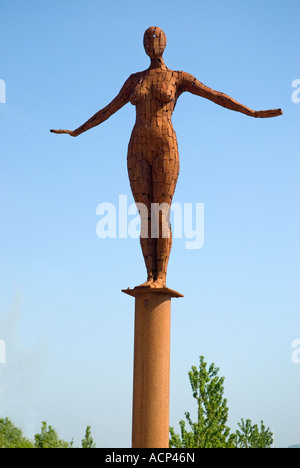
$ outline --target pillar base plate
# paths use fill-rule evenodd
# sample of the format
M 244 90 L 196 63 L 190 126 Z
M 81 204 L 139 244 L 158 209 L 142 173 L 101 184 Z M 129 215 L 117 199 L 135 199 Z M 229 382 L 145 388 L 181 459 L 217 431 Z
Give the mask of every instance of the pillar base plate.
M 150 294 L 161 293 L 166 294 L 170 297 L 173 298 L 185 297 L 180 293 L 167 287 L 159 288 L 142 287 L 138 287 L 133 289 L 127 288 L 128 289 L 123 289 L 122 292 L 129 295 L 133 297 L 136 297 L 143 294 Z

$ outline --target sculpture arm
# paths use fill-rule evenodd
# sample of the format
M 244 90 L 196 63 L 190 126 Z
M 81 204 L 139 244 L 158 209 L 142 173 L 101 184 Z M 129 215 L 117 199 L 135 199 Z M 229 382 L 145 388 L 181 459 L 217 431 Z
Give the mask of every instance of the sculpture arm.
M 281 109 L 275 109 L 259 111 L 255 111 L 238 102 L 229 96 L 221 92 L 212 89 L 206 86 L 191 75 L 182 71 L 182 78 L 181 83 L 182 91 L 187 91 L 193 94 L 206 98 L 219 105 L 228 109 L 239 112 L 252 117 L 261 118 L 275 117 L 283 114 Z
M 126 81 L 121 89 L 119 93 L 107 106 L 100 110 L 82 125 L 73 131 L 67 130 L 51 130 L 51 132 L 59 134 L 65 133 L 75 137 L 88 130 L 102 123 L 103 122 L 129 102 L 129 98 L 132 91 L 132 86 L 134 82 L 134 75 L 131 75 Z

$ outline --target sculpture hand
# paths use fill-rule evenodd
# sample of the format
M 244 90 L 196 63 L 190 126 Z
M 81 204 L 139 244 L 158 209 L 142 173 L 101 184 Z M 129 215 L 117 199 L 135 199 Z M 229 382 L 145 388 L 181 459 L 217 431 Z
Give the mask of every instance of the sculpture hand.
M 50 132 L 58 134 L 69 134 L 71 136 L 75 137 L 74 131 L 68 130 L 63 130 L 61 129 L 57 130 L 51 129 Z
M 253 112 L 253 117 L 260 118 L 264 118 L 275 117 L 283 114 L 282 110 L 280 109 L 270 109 L 272 110 L 254 111 Z

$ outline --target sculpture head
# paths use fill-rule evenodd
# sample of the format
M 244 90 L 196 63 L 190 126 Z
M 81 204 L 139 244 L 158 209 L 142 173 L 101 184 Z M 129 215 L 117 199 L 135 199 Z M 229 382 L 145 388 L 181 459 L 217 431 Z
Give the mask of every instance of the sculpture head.
M 144 36 L 144 46 L 146 54 L 152 59 L 162 57 L 164 51 L 167 43 L 167 39 L 164 31 L 157 27 L 150 27 L 145 31 Z

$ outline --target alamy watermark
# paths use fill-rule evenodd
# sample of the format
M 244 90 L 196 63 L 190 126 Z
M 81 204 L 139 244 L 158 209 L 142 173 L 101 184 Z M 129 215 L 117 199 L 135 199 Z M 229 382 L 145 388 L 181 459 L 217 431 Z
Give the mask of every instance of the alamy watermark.
M 300 339 L 296 339 L 292 341 L 291 347 L 295 349 L 294 350 L 292 353 L 291 358 L 293 363 L 295 364 L 299 364 L 300 362 Z
M 2 339 L 0 339 L 0 364 L 6 364 L 6 344 L 4 340 Z
M 291 98 L 293 103 L 297 104 L 300 103 L 300 79 L 294 79 L 291 86 L 294 88 L 296 88 L 293 92 Z
M 119 195 L 119 203 L 117 207 L 112 203 L 104 202 L 99 204 L 96 210 L 96 215 L 101 217 L 97 224 L 96 229 L 97 236 L 101 239 L 110 238 L 130 238 L 135 239 L 139 237 L 146 238 L 169 238 L 171 235 L 171 224 L 172 226 L 172 237 L 179 239 L 186 239 L 185 246 L 186 249 L 201 249 L 204 243 L 204 203 L 186 203 L 182 204 L 178 202 L 173 203 L 171 207 L 166 203 L 152 203 L 149 208 L 142 203 L 133 203 L 128 207 L 127 195 Z
M 4 80 L 2 79 L 0 79 L 0 104 L 5 104 L 6 102 L 6 84 Z

